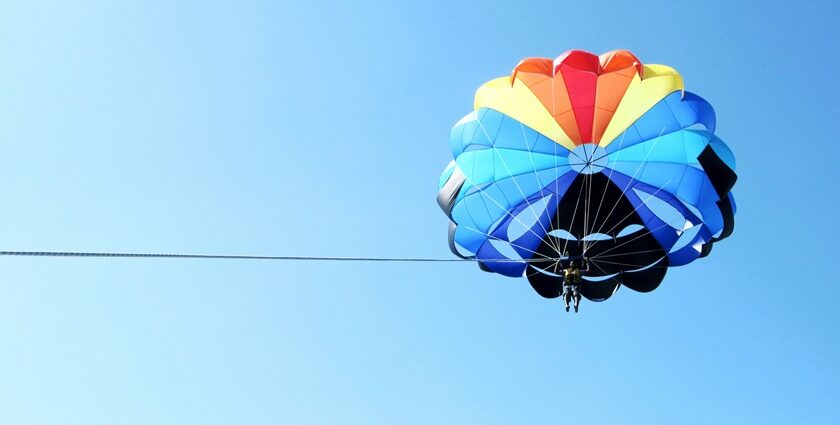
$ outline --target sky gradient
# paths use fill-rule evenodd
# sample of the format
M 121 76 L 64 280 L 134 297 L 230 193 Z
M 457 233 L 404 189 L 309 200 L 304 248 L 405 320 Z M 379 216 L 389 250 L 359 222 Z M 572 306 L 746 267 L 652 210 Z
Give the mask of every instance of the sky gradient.
M 687 89 L 707 99 L 717 109 L 717 133 L 738 158 L 736 231 L 706 258 L 670 271 L 658 290 L 644 295 L 623 288 L 605 303 L 583 302 L 580 315 L 565 314 L 560 301 L 539 298 L 525 280 L 484 273 L 470 263 L 400 264 L 118 259 L 0 258 L 0 424 L 221 424 L 518 423 L 773 424 L 837 422 L 840 391 L 837 217 L 840 213 L 836 139 L 840 8 L 834 2 L 737 4 L 730 2 L 533 2 L 526 7 L 510 3 L 236 2 L 32 2 L 0 3 L 0 249 L 280 255 L 448 257 L 446 219 L 435 202 L 438 176 L 450 159 L 448 129 L 472 108 L 473 93 L 483 82 L 509 73 L 523 56 L 553 57 L 575 47 L 597 53 L 628 48 L 645 63 L 665 63 L 681 72 Z

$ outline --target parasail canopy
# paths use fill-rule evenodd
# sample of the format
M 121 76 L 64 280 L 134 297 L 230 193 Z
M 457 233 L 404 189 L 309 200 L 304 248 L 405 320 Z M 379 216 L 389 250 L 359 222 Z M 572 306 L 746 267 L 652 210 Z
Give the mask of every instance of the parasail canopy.
M 734 154 L 715 134 L 715 112 L 709 103 L 695 94 L 684 91 L 683 80 L 674 69 L 664 65 L 645 65 L 629 51 L 619 50 L 599 55 L 573 49 L 556 58 L 526 58 L 508 75 L 483 84 L 476 93 L 474 109 L 452 127 L 449 139 L 454 159 L 443 172 L 439 184 L 438 203 L 450 219 L 449 248 L 459 257 L 477 259 L 482 269 L 512 277 L 526 277 L 537 292 L 547 298 L 559 297 L 562 287 L 561 270 L 571 258 L 585 257 L 591 265 L 580 286 L 581 294 L 594 302 L 607 299 L 622 285 L 641 292 L 652 291 L 662 282 L 668 267 L 684 265 L 709 254 L 713 244 L 733 233 L 735 205 L 731 190 L 736 180 Z M 527 261 L 547 258 L 555 261 Z

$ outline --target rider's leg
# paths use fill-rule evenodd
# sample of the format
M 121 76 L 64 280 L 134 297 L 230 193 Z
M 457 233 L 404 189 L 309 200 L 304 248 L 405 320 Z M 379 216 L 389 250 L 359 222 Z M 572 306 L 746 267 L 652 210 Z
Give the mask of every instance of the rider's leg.
M 570 287 L 566 286 L 564 286 L 563 298 L 564 300 L 565 306 L 565 310 L 568 312 L 573 295 Z

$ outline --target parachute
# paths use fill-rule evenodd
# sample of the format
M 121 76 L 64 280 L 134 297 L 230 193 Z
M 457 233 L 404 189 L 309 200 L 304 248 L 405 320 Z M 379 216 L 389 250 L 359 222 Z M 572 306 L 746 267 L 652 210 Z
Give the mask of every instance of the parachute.
M 484 83 L 476 92 L 474 109 L 451 128 L 449 140 L 454 159 L 445 169 L 439 181 L 438 203 L 450 219 L 449 246 L 456 256 L 477 260 L 482 270 L 513 277 L 526 277 L 538 294 L 549 299 L 561 295 L 563 266 L 569 259 L 586 258 L 592 266 L 584 275 L 579 291 L 591 301 L 605 301 L 622 286 L 644 293 L 658 288 L 669 267 L 684 265 L 710 254 L 713 244 L 729 236 L 734 229 L 735 200 L 730 192 L 736 181 L 734 154 L 715 134 L 715 114 L 711 105 L 699 96 L 685 91 L 680 73 L 665 65 L 645 65 L 629 51 L 619 50 L 599 55 L 573 49 L 556 58 L 525 58 L 506 76 Z

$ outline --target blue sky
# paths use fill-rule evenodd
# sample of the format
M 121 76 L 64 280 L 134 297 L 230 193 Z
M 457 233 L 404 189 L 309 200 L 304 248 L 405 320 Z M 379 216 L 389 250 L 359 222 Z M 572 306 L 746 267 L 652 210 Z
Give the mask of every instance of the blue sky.
M 670 271 L 662 287 L 647 295 L 622 289 L 606 303 L 585 303 L 579 315 L 563 314 L 560 302 L 540 299 L 525 281 L 481 272 L 474 264 L 358 264 L 106 259 L 0 258 L 0 422 L 17 424 L 508 423 L 782 424 L 836 422 L 840 371 L 836 216 L 840 214 L 835 163 L 839 55 L 836 26 L 840 10 L 834 3 L 632 2 L 431 3 L 311 2 L 30 2 L 0 4 L 0 249 L 294 255 L 447 257 L 446 219 L 435 203 L 438 175 L 449 160 L 448 129 L 471 108 L 473 91 L 485 81 L 506 74 L 523 56 L 555 56 L 572 47 L 597 52 L 628 48 L 646 63 L 665 63 L 682 72 L 687 88 L 711 101 L 718 114 L 717 134 L 735 151 L 740 179 L 734 190 L 739 209 L 735 234 L 702 260 Z

